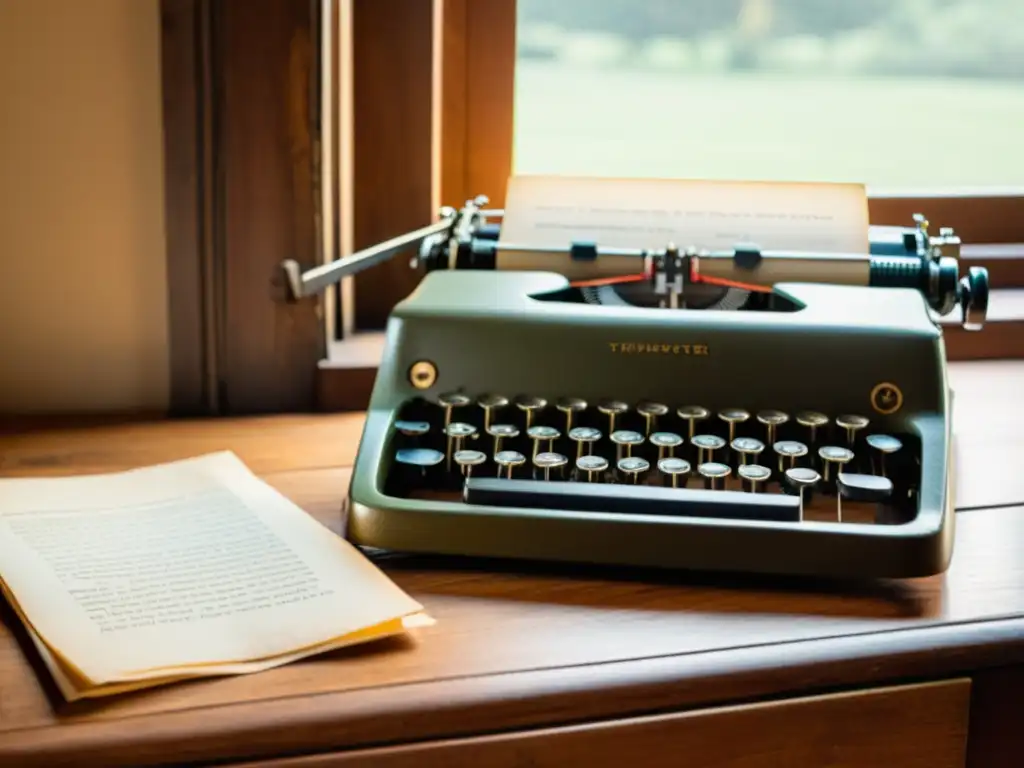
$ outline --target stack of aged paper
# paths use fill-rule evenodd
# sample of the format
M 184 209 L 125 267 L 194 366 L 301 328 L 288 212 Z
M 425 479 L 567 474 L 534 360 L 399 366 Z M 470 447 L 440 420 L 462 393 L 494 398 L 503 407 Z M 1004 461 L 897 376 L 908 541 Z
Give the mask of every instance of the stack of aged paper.
M 251 673 L 325 651 L 406 631 L 411 624 L 431 622 L 421 607 L 354 548 L 251 473 L 235 455 L 225 452 L 116 474 L 0 481 L 0 585 L 67 700 L 97 697 L 189 678 Z

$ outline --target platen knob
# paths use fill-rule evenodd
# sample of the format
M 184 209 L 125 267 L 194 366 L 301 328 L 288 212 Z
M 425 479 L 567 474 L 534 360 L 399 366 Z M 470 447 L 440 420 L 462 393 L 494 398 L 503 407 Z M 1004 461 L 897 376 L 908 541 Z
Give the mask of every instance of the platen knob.
M 973 266 L 968 269 L 968 274 L 961 278 L 959 285 L 959 301 L 961 308 L 963 329 L 971 331 L 981 330 L 986 319 L 989 299 L 989 281 L 987 269 L 977 266 Z

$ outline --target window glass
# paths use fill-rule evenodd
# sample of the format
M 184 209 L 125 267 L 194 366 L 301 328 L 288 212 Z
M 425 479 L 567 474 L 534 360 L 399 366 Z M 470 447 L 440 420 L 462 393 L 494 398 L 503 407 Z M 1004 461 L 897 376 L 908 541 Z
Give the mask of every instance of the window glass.
M 514 172 L 614 176 L 833 181 L 855 181 L 886 189 L 1016 186 L 1024 184 L 1024 0 L 518 0 Z

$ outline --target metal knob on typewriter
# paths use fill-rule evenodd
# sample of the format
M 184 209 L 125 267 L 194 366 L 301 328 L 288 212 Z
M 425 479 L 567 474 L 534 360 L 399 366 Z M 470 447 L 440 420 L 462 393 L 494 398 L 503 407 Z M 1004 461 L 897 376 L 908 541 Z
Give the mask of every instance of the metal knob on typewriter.
M 797 441 L 785 440 L 776 442 L 773 446 L 774 451 L 778 457 L 778 467 L 780 472 L 784 472 L 786 469 L 794 467 L 797 459 L 801 458 L 807 455 L 809 450 L 806 444 Z
M 651 401 L 643 401 L 637 405 L 637 412 L 645 418 L 645 435 L 650 436 L 656 422 L 657 418 L 666 415 L 669 411 L 668 405 Z
M 789 415 L 781 411 L 772 409 L 762 411 L 757 414 L 757 420 L 766 427 L 766 442 L 770 445 L 775 443 L 778 428 L 789 421 Z
M 698 473 L 705 479 L 705 488 L 712 490 L 719 490 L 723 489 L 727 478 L 731 475 L 732 470 L 728 465 L 717 462 L 704 462 L 698 468 Z
M 587 407 L 587 402 L 581 398 L 573 397 L 564 397 L 557 400 L 556 407 L 558 410 L 566 415 L 565 431 L 567 434 L 573 429 L 573 419 L 575 414 L 585 411 Z
M 516 399 L 516 406 L 525 413 L 525 426 L 528 430 L 532 425 L 535 414 L 546 407 L 547 403 L 545 399 L 534 396 L 521 396 Z
M 851 461 L 854 457 L 854 452 L 844 447 L 836 446 L 824 446 L 819 449 L 819 455 L 823 462 L 823 478 L 826 483 L 834 482 L 835 476 L 843 465 Z
M 493 412 L 508 405 L 509 399 L 503 395 L 493 394 L 488 394 L 481 396 L 476 403 L 484 410 L 484 430 L 488 431 L 492 421 Z
M 691 471 L 691 466 L 689 462 L 684 459 L 675 457 L 669 457 L 660 459 L 657 466 L 660 472 L 667 478 L 672 488 L 685 487 L 687 478 Z
M 786 488 L 800 497 L 800 520 L 803 521 L 805 505 L 808 503 L 814 487 L 822 478 L 816 470 L 805 467 L 792 467 L 785 472 Z
M 745 465 L 754 462 L 759 454 L 764 450 L 765 446 L 761 441 L 754 438 L 744 437 L 738 437 L 733 440 L 730 446 L 735 453 L 739 455 L 741 464 Z
M 487 433 L 494 438 L 493 452 L 496 454 L 501 451 L 502 440 L 506 438 L 511 439 L 518 437 L 520 433 L 518 428 L 510 424 L 493 424 L 487 429 Z
M 965 330 L 974 331 L 981 330 L 986 320 L 989 300 L 989 279 L 987 270 L 982 267 L 973 266 L 968 269 L 968 274 L 960 279 L 959 290 L 959 299 L 962 315 L 962 325 Z
M 696 423 L 708 418 L 710 414 L 709 409 L 702 406 L 692 405 L 677 408 L 677 416 L 682 420 L 687 422 L 688 430 L 687 438 L 693 440 L 696 430 Z
M 598 410 L 602 413 L 608 416 L 608 430 L 609 434 L 614 432 L 617 416 L 625 413 L 629 410 L 629 406 L 624 402 L 612 400 L 606 400 L 598 404 Z
M 549 482 L 551 478 L 551 470 L 560 469 L 568 463 L 567 457 L 561 454 L 553 452 L 543 452 L 535 455 L 533 459 L 534 466 L 538 469 L 542 471 L 544 480 Z
M 617 465 L 618 470 L 628 478 L 632 484 L 637 484 L 641 475 L 650 469 L 650 463 L 644 458 L 637 456 L 626 456 L 618 460 Z
M 644 442 L 644 436 L 638 432 L 630 430 L 617 430 L 610 435 L 610 439 L 616 446 L 617 453 L 616 458 L 618 460 L 632 455 L 632 447 L 640 445 Z
M 771 476 L 771 472 L 767 467 L 757 464 L 744 464 L 737 469 L 737 474 L 741 479 L 744 489 L 749 492 L 757 492 L 763 483 L 767 482 Z
M 461 469 L 463 475 L 467 478 L 471 476 L 473 467 L 478 466 L 486 462 L 486 456 L 483 452 L 476 450 L 459 450 L 454 455 L 454 459 L 456 463 Z
M 902 448 L 902 442 L 898 439 L 888 434 L 875 434 L 867 435 L 865 441 L 870 448 L 876 453 L 878 458 L 877 463 L 878 468 L 877 475 L 886 476 L 886 472 L 885 459 L 886 455 L 895 453 Z M 872 455 L 872 466 L 876 463 Z
M 598 473 L 606 471 L 609 465 L 608 460 L 599 455 L 587 454 L 578 457 L 576 461 L 576 467 L 581 471 L 586 473 L 588 482 L 594 482 L 594 473 Z
M 719 412 L 718 417 L 728 425 L 728 441 L 731 442 L 736 436 L 736 429 L 737 425 L 745 422 L 750 418 L 750 413 L 744 409 L 736 408 L 727 408 Z
M 829 421 L 828 417 L 823 413 L 812 411 L 804 411 L 797 414 L 796 419 L 797 423 L 808 430 L 809 436 L 807 441 L 809 445 L 815 445 L 817 438 L 818 429 L 827 425 Z
M 470 404 L 471 399 L 464 394 L 455 392 L 443 393 L 438 396 L 438 403 L 445 411 L 444 427 L 447 428 L 451 421 L 454 408 L 460 408 Z
M 540 443 L 547 440 L 547 452 L 553 450 L 554 441 L 559 438 L 561 433 L 556 429 L 552 427 L 540 425 L 531 426 L 527 431 L 527 436 L 534 442 L 532 454 L 535 456 L 540 452 Z
M 498 468 L 497 472 L 499 477 L 503 471 L 506 473 L 507 478 L 511 478 L 515 468 L 524 464 L 526 460 L 525 456 L 516 451 L 501 451 L 494 456 L 494 460 Z
M 569 431 L 568 436 L 571 440 L 577 443 L 577 464 L 580 457 L 584 456 L 584 445 L 587 445 L 586 455 L 590 454 L 592 449 L 592 445 L 602 437 L 602 433 L 597 429 L 589 427 L 576 427 Z
M 698 464 L 703 464 L 712 461 L 714 458 L 715 451 L 719 450 L 726 445 L 725 440 L 717 435 L 702 435 L 693 436 L 691 442 L 698 450 Z
M 836 419 L 836 425 L 845 430 L 848 446 L 853 447 L 856 441 L 856 433 L 869 425 L 869 419 L 863 416 L 851 414 L 840 415 Z
M 668 432 L 655 432 L 649 436 L 650 443 L 658 448 L 658 457 L 659 461 L 667 456 L 669 457 L 673 456 L 674 449 L 683 443 L 683 439 L 679 434 Z

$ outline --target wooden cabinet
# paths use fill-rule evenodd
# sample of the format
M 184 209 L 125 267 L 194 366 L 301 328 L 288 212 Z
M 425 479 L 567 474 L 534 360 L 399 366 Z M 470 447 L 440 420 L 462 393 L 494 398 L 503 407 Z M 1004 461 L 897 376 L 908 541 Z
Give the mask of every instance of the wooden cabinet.
M 688 712 L 657 715 L 395 747 L 245 764 L 247 768 L 502 768 L 556 768 L 582 766 L 593 768 L 673 768 L 684 766 L 715 768 L 957 768 L 965 765 L 970 701 L 970 680 L 955 680 L 823 695 Z

